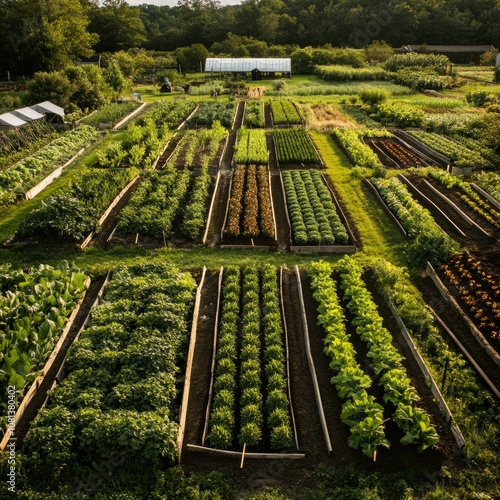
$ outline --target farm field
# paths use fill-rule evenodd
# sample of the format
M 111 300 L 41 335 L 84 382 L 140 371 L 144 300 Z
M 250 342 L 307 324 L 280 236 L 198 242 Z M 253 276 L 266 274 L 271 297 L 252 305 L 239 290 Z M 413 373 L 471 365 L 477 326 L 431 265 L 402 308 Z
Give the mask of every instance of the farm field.
M 93 143 L 52 182 L 30 199 L 21 199 L 24 186 L 0 184 L 0 240 L 2 324 L 2 384 L 17 387 L 17 408 L 30 384 L 42 370 L 45 379 L 18 421 L 16 449 L 26 463 L 20 477 L 27 489 L 50 488 L 52 479 L 70 492 L 72 478 L 109 465 L 111 477 L 138 477 L 138 471 L 150 468 L 139 482 L 145 499 L 157 486 L 154 473 L 210 478 L 216 470 L 232 489 L 246 495 L 269 486 L 283 492 L 283 498 L 316 498 L 319 481 L 344 481 L 347 475 L 384 491 L 379 498 L 431 498 L 432 491 L 462 491 L 471 485 L 495 496 L 500 388 L 500 210 L 498 168 L 494 152 L 475 139 L 412 126 L 385 127 L 381 117 L 356 102 L 346 104 L 339 95 L 302 96 L 292 80 L 286 95 L 246 101 L 224 96 L 176 101 L 161 94 L 120 130 L 98 131 L 87 118 L 85 141 Z M 71 283 L 58 299 L 60 318 L 69 316 L 87 288 L 63 346 L 53 352 L 65 323 L 62 319 L 42 317 L 28 291 L 49 271 L 58 268 Z M 393 91 L 389 103 L 436 116 L 431 96 Z M 112 487 L 101 477 L 85 485 L 89 496 Z M 34 325 L 58 323 L 46 344 L 37 329 Z M 442 116 L 466 112 L 466 106 L 447 104 Z M 27 347 L 36 352 L 28 369 L 20 352 Z M 110 108 L 101 115 L 112 122 L 118 111 Z M 49 371 L 43 368 L 50 355 L 55 358 Z M 2 412 L 4 444 L 8 421 Z M 20 310 L 15 300 L 30 304 Z

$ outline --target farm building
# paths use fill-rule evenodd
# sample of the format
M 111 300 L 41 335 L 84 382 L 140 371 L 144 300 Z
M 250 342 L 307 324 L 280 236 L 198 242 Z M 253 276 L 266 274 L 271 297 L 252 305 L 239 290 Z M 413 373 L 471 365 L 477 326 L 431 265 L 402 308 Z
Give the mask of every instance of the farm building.
M 243 75 L 247 77 L 250 75 L 252 80 L 260 80 L 265 77 L 274 77 L 278 75 L 285 77 L 291 77 L 291 58 L 206 58 L 205 73 L 220 73 L 218 74 L 230 73 Z
M 497 50 L 493 45 L 470 45 L 465 46 L 457 45 L 427 45 L 405 45 L 400 49 L 402 53 L 414 52 L 427 53 L 436 53 L 445 55 L 453 62 L 459 64 L 479 64 L 481 55 L 488 52 Z

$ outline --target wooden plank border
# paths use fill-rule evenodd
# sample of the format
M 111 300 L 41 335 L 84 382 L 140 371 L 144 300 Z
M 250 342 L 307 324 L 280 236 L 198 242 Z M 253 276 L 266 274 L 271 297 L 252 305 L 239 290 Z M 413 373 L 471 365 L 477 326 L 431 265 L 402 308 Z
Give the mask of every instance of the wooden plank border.
M 138 114 L 146 107 L 148 103 L 146 101 L 128 115 L 115 125 L 112 128 L 112 130 L 116 130 L 120 128 L 133 118 Z
M 201 295 L 206 275 L 207 268 L 203 267 L 202 275 L 196 292 L 190 336 L 190 340 L 189 344 L 185 377 L 184 380 L 182 399 L 179 411 L 179 422 L 177 443 L 178 451 L 178 462 L 181 463 L 182 450 L 184 439 L 187 414 L 189 399 L 194 352 L 197 336 L 197 329 L 200 306 Z
M 299 267 L 295 264 L 295 271 L 296 275 L 298 292 L 300 304 L 306 351 L 307 358 L 310 372 L 313 383 L 316 400 L 323 433 L 328 453 L 328 455 L 331 455 L 333 451 L 326 421 L 318 381 L 310 347 L 309 334 L 307 322 L 307 317 L 303 295 Z

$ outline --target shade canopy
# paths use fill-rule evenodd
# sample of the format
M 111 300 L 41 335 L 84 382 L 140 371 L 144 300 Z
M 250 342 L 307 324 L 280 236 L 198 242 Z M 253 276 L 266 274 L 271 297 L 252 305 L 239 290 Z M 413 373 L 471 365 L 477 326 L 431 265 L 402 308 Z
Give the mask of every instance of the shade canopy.
M 26 107 L 10 112 L 19 118 L 27 122 L 33 121 L 36 120 L 41 119 L 45 116 L 44 115 L 33 109 L 29 107 Z
M 8 127 L 12 128 L 19 127 L 26 124 L 26 121 L 9 112 L 0 115 L 0 126 L 4 127 Z
M 44 102 L 31 106 L 31 109 L 43 114 L 52 114 L 60 116 L 60 117 L 64 117 L 64 109 L 54 104 L 49 101 L 44 101 Z

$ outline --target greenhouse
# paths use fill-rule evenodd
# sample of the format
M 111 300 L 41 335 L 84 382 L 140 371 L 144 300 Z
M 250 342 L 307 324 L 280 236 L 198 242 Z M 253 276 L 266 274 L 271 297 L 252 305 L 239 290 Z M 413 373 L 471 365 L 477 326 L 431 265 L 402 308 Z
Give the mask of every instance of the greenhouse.
M 233 73 L 248 76 L 250 73 L 252 80 L 259 80 L 265 77 L 276 77 L 278 72 L 282 76 L 287 77 L 291 77 L 291 58 L 207 58 L 205 65 L 205 73 Z

